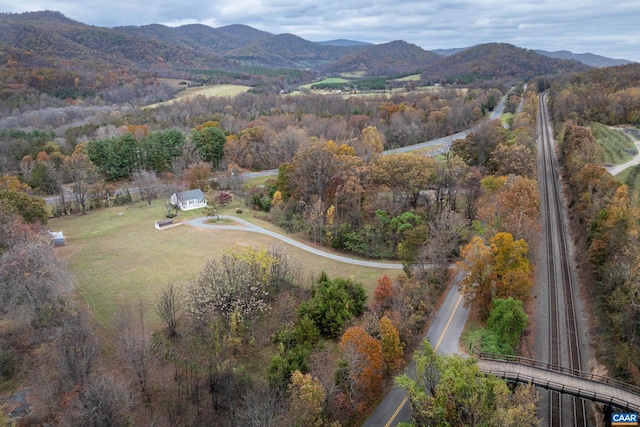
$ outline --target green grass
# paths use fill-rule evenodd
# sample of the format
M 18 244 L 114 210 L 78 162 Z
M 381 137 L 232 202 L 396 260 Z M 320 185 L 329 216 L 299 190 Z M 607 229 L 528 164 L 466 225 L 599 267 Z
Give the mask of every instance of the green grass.
M 165 209 L 161 202 L 155 201 L 151 207 L 141 204 L 125 207 L 112 207 L 110 216 L 109 209 L 95 210 L 84 216 L 70 216 L 50 220 L 49 229 L 57 231 L 64 231 L 68 244 L 55 250 L 67 263 L 75 279 L 78 296 L 85 301 L 99 322 L 107 328 L 111 326 L 121 304 L 142 301 L 147 308 L 149 318 L 154 318 L 152 305 L 164 286 L 170 282 L 183 286 L 196 278 L 207 260 L 218 257 L 226 250 L 238 246 L 260 246 L 280 243 L 289 254 L 296 260 L 308 282 L 322 271 L 326 271 L 330 277 L 353 277 L 364 284 L 370 297 L 377 283 L 377 278 L 384 273 L 394 278 L 401 270 L 376 269 L 351 265 L 330 260 L 284 244 L 273 238 L 259 234 L 243 231 L 240 225 L 238 231 L 201 229 L 185 225 L 179 225 L 159 231 L 155 229 L 154 222 L 165 218 Z M 188 218 L 202 215 L 201 210 L 182 212 L 173 221 L 178 223 Z M 273 225 L 252 217 L 247 211 L 239 217 L 276 229 Z M 231 205 L 220 213 L 233 214 L 236 206 Z
M 631 192 L 635 192 L 638 197 L 640 197 L 640 165 L 635 165 L 637 166 L 632 166 L 626 169 L 614 177 L 618 181 L 628 186 Z
M 621 164 L 631 159 L 638 151 L 633 141 L 623 132 L 609 127 L 599 123 L 592 123 L 592 131 L 599 145 L 604 149 L 605 153 L 604 162 L 608 164 Z
M 303 85 L 299 86 L 300 88 L 311 89 L 314 85 L 335 84 L 348 83 L 351 81 L 343 78 L 325 78 L 323 80 Z
M 366 71 L 357 71 L 353 72 L 347 72 L 339 74 L 344 78 L 349 79 L 358 79 L 362 78 L 366 76 Z
M 411 75 L 395 79 L 395 81 L 419 81 L 421 78 L 421 74 L 413 74 L 415 75 Z
M 503 113 L 499 117 L 504 126 L 505 123 L 506 124 L 511 123 L 509 122 L 513 120 L 514 114 L 512 113 Z

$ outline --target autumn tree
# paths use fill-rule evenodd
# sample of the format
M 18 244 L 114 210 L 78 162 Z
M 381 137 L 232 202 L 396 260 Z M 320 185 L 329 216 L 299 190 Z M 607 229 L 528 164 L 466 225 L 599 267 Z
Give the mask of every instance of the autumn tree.
M 491 159 L 492 154 L 497 146 L 506 141 L 506 132 L 500 120 L 494 120 L 480 127 L 464 139 L 460 139 L 453 142 L 452 150 L 466 162 L 469 166 L 478 166 L 481 170 L 485 168 Z
M 414 209 L 417 205 L 421 191 L 426 191 L 435 180 L 435 161 L 429 157 L 419 155 L 411 153 L 403 153 L 401 154 L 392 154 L 379 157 L 372 166 L 372 170 L 374 183 L 385 186 L 392 192 L 394 200 L 394 214 L 403 207 L 406 200 Z
M 372 162 L 383 152 L 385 143 L 384 136 L 373 126 L 368 126 L 362 130 L 360 136 L 361 137 L 354 142 L 355 154 L 363 159 L 366 165 Z
M 461 282 L 462 287 L 461 290 L 465 298 L 465 303 L 468 307 L 472 302 L 476 303 L 486 311 L 490 306 L 492 297 L 491 266 L 491 248 L 484 243 L 480 237 L 474 236 L 468 244 L 461 248 L 461 256 L 462 260 L 457 263 L 457 267 L 463 272 L 464 276 Z
M 291 393 L 290 402 L 290 409 L 293 419 L 293 425 L 301 427 L 322 425 L 322 412 L 326 395 L 324 388 L 318 379 L 313 377 L 309 374 L 303 374 L 299 371 L 294 371 L 291 376 L 291 382 L 288 387 Z
M 511 233 L 515 239 L 523 239 L 536 248 L 539 239 L 540 221 L 540 200 L 537 181 L 526 177 L 514 176 L 494 178 L 490 176 L 483 179 L 481 184 L 485 190 L 485 194 L 480 200 L 478 212 L 478 218 L 487 225 L 491 233 L 504 232 Z
M 48 214 L 46 209 L 44 200 L 38 197 L 33 197 L 21 191 L 5 190 L 0 190 L 0 206 L 5 210 L 20 215 L 26 222 L 46 224 L 48 219 Z
M 370 306 L 370 310 L 376 313 L 384 313 L 392 308 L 395 295 L 395 289 L 391 280 L 386 274 L 381 275 L 377 281 L 378 285 L 374 291 L 373 299 Z
M 384 360 L 380 341 L 369 335 L 363 328 L 355 326 L 347 328 L 340 341 L 340 349 L 346 362 L 347 374 L 346 394 L 351 398 L 357 412 L 361 412 L 369 404 L 377 399 L 381 391 L 384 368 Z
M 402 343 L 398 331 L 389 318 L 384 315 L 380 320 L 378 326 L 380 337 L 379 339 L 386 371 L 387 374 L 391 374 L 397 372 L 403 364 L 403 360 L 404 352 Z
M 314 196 L 318 199 L 330 202 L 333 198 L 332 183 L 340 172 L 342 166 L 341 157 L 346 156 L 353 155 L 353 148 L 346 146 L 339 146 L 332 141 L 319 141 L 308 147 L 303 147 L 297 152 L 292 161 L 290 169 L 288 171 L 290 182 L 294 188 L 293 190 L 299 198 L 309 201 Z
M 207 190 L 209 186 L 209 182 L 211 175 L 211 164 L 204 162 L 199 162 L 194 164 L 184 171 L 184 178 L 187 183 L 187 187 L 190 189 L 198 189 Z
M 490 246 L 485 245 L 481 238 L 475 236 L 469 244 L 460 249 L 462 258 L 457 265 L 464 275 L 461 292 L 465 295 L 465 304 L 475 303 L 483 317 L 488 316 L 494 298 L 504 298 L 513 297 L 522 301 L 527 300 L 532 284 L 532 280 L 528 257 L 528 245 L 521 239 L 516 241 L 510 233 L 499 233 L 490 239 Z

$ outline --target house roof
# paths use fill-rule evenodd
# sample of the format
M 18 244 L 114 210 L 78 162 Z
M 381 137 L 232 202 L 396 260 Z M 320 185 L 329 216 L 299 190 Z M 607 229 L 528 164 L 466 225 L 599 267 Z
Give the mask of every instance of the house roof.
M 197 199 L 197 200 L 201 200 L 205 198 L 204 194 L 201 189 L 197 189 L 193 190 L 185 191 L 178 193 L 177 192 L 177 196 L 181 201 Z

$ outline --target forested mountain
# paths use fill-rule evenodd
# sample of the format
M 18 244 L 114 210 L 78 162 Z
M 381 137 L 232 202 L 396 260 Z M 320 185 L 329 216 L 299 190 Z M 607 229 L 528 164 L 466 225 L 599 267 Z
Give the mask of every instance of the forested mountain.
M 478 45 L 444 58 L 431 64 L 423 72 L 423 78 L 430 81 L 453 82 L 470 82 L 478 80 L 487 80 L 508 77 L 516 77 L 525 80 L 537 75 L 582 71 L 589 67 L 575 60 L 562 60 L 546 57 L 531 50 L 520 48 L 510 44 L 502 43 L 490 43 Z
M 327 72 L 341 72 L 366 71 L 368 75 L 385 76 L 393 75 L 420 70 L 430 65 L 434 62 L 441 58 L 441 56 L 423 49 L 415 45 L 402 41 L 398 40 L 383 44 L 370 46 L 348 55 L 335 62 L 322 67 L 321 70 Z
M 227 52 L 253 42 L 262 38 L 273 36 L 273 34 L 261 31 L 245 25 L 234 25 L 218 28 L 214 28 L 200 24 L 190 24 L 174 28 L 156 24 L 142 26 L 115 27 L 115 30 L 131 35 L 138 35 L 152 38 L 162 42 L 182 46 L 188 49 L 196 49 L 213 54 L 222 55 Z
M 357 41 L 345 39 L 334 39 L 336 40 L 321 41 L 315 42 L 322 45 L 337 46 L 370 46 L 373 44 L 372 43 Z
M 535 50 L 539 54 L 553 58 L 562 59 L 573 59 L 593 67 L 605 67 L 623 65 L 628 64 L 633 62 L 623 59 L 616 59 L 590 53 L 577 54 L 566 50 L 556 51 Z
M 20 15 L 5 14 L 0 17 L 0 43 L 24 52 L 27 63 L 19 65 L 30 66 L 45 63 L 60 65 L 60 61 L 65 61 L 66 65 L 77 64 L 84 61 L 88 65 L 105 64 L 153 70 L 166 67 L 223 68 L 233 64 L 217 56 L 183 45 L 166 43 L 157 38 L 152 38 L 148 36 L 127 34 L 111 29 L 86 25 L 67 18 L 57 12 L 28 12 Z M 151 26 L 153 32 L 160 33 L 160 26 Z
M 335 61 L 352 52 L 363 48 L 359 46 L 335 46 L 323 45 L 308 41 L 292 34 L 283 34 L 257 40 L 250 44 L 226 53 L 226 58 L 240 61 L 254 65 L 259 65 L 275 67 L 314 68 L 324 63 Z

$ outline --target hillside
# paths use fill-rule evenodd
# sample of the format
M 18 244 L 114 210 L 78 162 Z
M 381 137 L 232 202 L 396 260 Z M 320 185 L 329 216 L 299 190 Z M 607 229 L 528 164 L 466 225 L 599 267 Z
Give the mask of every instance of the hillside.
M 513 77 L 526 81 L 532 77 L 539 75 L 581 71 L 587 69 L 586 65 L 574 60 L 563 60 L 547 57 L 539 54 L 532 50 L 525 49 L 504 43 L 490 43 L 478 45 L 439 60 L 424 69 L 423 78 L 430 81 L 453 82 L 470 82 L 478 80 L 486 80 Z
M 566 50 L 556 51 L 551 52 L 542 50 L 535 50 L 539 54 L 553 58 L 562 59 L 571 59 L 579 61 L 592 67 L 596 67 L 598 68 L 630 64 L 634 62 L 623 59 L 610 58 L 590 53 L 577 54 Z
M 226 53 L 225 58 L 243 62 L 254 65 L 273 67 L 314 68 L 325 63 L 335 61 L 350 53 L 364 48 L 360 46 L 337 46 L 321 45 L 301 38 L 292 34 L 281 34 L 257 40 L 250 44 Z
M 186 67 L 195 68 L 223 67 L 233 65 L 219 57 L 179 43 L 168 43 L 161 40 L 167 37 L 167 28 L 159 25 L 146 26 L 139 34 L 130 34 L 112 29 L 86 25 L 64 17 L 61 13 L 48 11 L 19 14 L 3 14 L 0 18 L 0 42 L 8 48 L 28 53 L 22 57 L 29 59 L 23 66 L 32 66 L 43 63 L 56 64 L 63 61 L 75 64 L 84 63 L 93 67 L 98 64 L 139 68 L 143 69 L 182 68 Z
M 218 28 L 214 28 L 200 24 L 190 24 L 174 28 L 156 24 L 142 26 L 115 27 L 114 30 L 133 36 L 137 35 L 151 38 L 161 42 L 180 46 L 187 49 L 193 49 L 210 54 L 220 55 L 266 37 L 272 36 L 272 34 L 254 29 L 244 25 L 235 25 Z
M 370 46 L 348 55 L 335 62 L 326 65 L 321 68 L 322 71 L 329 73 L 364 71 L 371 76 L 386 76 L 417 71 L 429 66 L 442 57 L 432 52 L 426 51 L 415 45 L 402 41 L 393 41 L 383 44 Z

